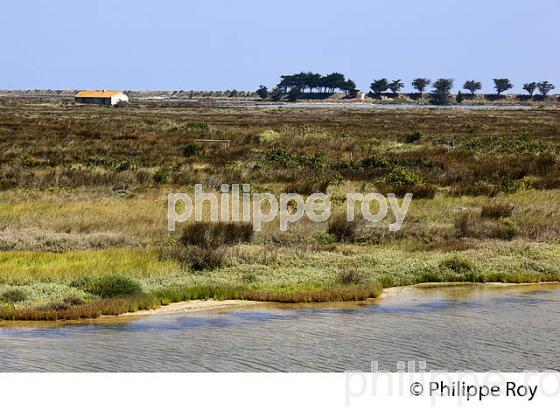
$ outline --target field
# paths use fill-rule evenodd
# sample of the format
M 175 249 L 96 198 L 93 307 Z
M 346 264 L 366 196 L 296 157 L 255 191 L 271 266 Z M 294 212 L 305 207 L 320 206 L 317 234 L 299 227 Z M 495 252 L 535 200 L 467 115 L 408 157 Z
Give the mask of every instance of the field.
M 199 106 L 165 106 L 154 103 L 134 104 L 124 108 L 98 107 L 20 99 L 4 99 L 0 106 L 0 319 L 68 319 L 97 316 L 160 306 L 174 301 L 204 298 L 236 298 L 288 302 L 362 299 L 377 296 L 383 287 L 425 282 L 489 281 L 532 282 L 560 280 L 560 109 L 435 110 L 431 109 L 389 110 L 240 108 Z M 362 221 L 352 224 L 336 219 L 319 224 L 304 220 L 281 233 L 275 220 L 253 235 L 208 245 L 192 231 L 167 231 L 167 193 L 191 191 L 198 182 L 207 190 L 218 190 L 221 184 L 251 184 L 252 192 L 295 192 L 305 195 L 320 191 L 331 194 L 335 215 L 345 209 L 346 192 L 414 193 L 403 229 L 390 233 L 386 223 L 375 225 Z M 230 139 L 230 145 L 196 143 L 196 139 Z

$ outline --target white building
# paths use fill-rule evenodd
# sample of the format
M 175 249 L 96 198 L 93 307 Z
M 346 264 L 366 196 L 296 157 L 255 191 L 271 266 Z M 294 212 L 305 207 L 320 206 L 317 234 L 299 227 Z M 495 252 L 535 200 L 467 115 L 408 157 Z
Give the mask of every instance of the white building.
M 121 102 L 129 102 L 129 98 L 123 92 L 119 91 L 115 91 L 103 90 L 99 91 L 95 90 L 88 90 L 86 91 L 82 91 L 75 95 L 75 101 L 78 103 L 103 104 L 108 105 L 115 105 Z

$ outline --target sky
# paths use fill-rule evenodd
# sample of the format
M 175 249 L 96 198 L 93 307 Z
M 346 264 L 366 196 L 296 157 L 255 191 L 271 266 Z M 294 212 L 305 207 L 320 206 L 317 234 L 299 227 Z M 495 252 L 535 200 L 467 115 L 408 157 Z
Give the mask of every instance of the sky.
M 524 82 L 547 80 L 560 86 L 560 61 L 558 28 L 560 13 L 560 0 L 296 0 L 157 0 L 19 0 L 2 2 L 0 6 L 0 89 L 90 89 L 179 90 L 255 90 L 261 83 L 270 87 L 277 83 L 281 74 L 308 71 L 327 73 L 338 71 L 355 81 L 360 89 L 367 90 L 372 80 L 377 78 L 402 79 L 411 92 L 410 81 L 417 77 L 454 78 L 457 91 L 465 80 L 475 79 L 483 82 L 483 91 L 491 91 L 493 78 L 510 78 L 515 86 L 512 92 L 520 92 Z

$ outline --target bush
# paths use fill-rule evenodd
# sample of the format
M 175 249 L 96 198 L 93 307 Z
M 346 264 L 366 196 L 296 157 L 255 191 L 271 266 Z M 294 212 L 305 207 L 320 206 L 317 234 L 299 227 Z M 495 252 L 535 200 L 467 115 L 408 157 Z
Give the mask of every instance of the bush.
M 66 304 L 72 306 L 79 306 L 84 304 L 85 303 L 84 300 L 77 296 L 68 296 L 62 301 Z
M 354 221 L 348 221 L 346 214 L 339 214 L 332 218 L 329 222 L 327 233 L 334 236 L 338 242 L 351 242 L 356 240 L 357 234 L 357 223 Z
M 243 222 L 197 222 L 186 226 L 181 233 L 180 241 L 183 246 L 192 245 L 203 248 L 208 248 L 239 243 L 249 243 L 252 239 L 254 233 L 252 224 Z
M 514 209 L 514 205 L 503 203 L 490 203 L 482 207 L 481 214 L 482 218 L 491 218 L 496 219 L 508 217 L 512 215 Z
M 401 167 L 395 167 L 384 179 L 385 183 L 393 185 L 415 185 L 421 183 L 420 178 L 412 172 L 405 169 Z
M 125 276 L 115 275 L 109 275 L 91 280 L 88 286 L 84 290 L 89 293 L 103 298 L 107 298 L 136 295 L 142 292 L 141 285 L 136 281 Z
M 449 258 L 441 261 L 439 265 L 440 269 L 447 269 L 452 271 L 457 274 L 465 274 L 474 272 L 476 269 L 472 263 L 456 256 L 453 256 Z
M 198 144 L 191 143 L 183 147 L 182 152 L 185 157 L 192 157 L 197 156 L 201 153 L 202 147 Z
M 462 237 L 471 236 L 473 232 L 475 226 L 478 220 L 478 216 L 471 210 L 462 210 L 455 217 L 454 226 L 457 232 L 457 237 Z
M 518 234 L 519 228 L 517 224 L 513 220 L 509 219 L 504 219 L 500 224 L 498 228 L 497 235 L 500 239 L 507 240 L 511 240 Z
M 183 128 L 189 130 L 205 130 L 209 129 L 209 124 L 203 121 L 202 121 L 200 122 L 190 122 L 183 125 Z
M 419 141 L 422 139 L 422 133 L 418 131 L 413 131 L 415 132 L 408 133 L 405 137 L 405 142 L 409 144 L 418 142 Z
M 4 303 L 15 303 L 25 301 L 27 298 L 27 294 L 23 291 L 19 289 L 13 289 L 5 291 L 4 292 L 0 294 L 0 301 Z
M 221 248 L 211 249 L 213 248 L 205 248 L 203 249 L 198 249 L 190 254 L 190 261 L 191 267 L 193 271 L 213 270 L 222 266 L 224 262 L 225 258 L 225 251 Z
M 159 184 L 167 181 L 170 172 L 167 167 L 161 167 L 156 170 L 156 171 L 153 177 L 154 181 Z
M 296 193 L 302 195 L 308 196 L 317 193 L 326 193 L 327 189 L 329 185 L 329 181 L 325 181 L 305 179 L 306 180 L 297 181 L 286 185 L 285 192 L 290 193 Z
M 361 274 L 353 269 L 342 269 L 338 274 L 338 282 L 344 285 L 355 285 L 362 284 L 365 280 L 364 274 Z
M 419 184 L 417 185 L 398 185 L 386 186 L 382 189 L 387 193 L 394 193 L 395 195 L 402 196 L 406 195 L 407 193 L 411 193 L 415 199 L 432 199 L 436 196 L 437 189 L 434 185 L 428 184 Z

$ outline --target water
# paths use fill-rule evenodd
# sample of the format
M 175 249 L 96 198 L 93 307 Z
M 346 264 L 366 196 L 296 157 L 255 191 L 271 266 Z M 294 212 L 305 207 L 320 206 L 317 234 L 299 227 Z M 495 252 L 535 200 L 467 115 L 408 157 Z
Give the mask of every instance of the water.
M 334 109 L 387 109 L 391 110 L 406 109 L 438 109 L 479 110 L 498 109 L 506 110 L 509 109 L 517 110 L 530 109 L 533 107 L 526 105 L 493 105 L 489 104 L 483 105 L 436 105 L 428 104 L 424 105 L 412 104 L 387 104 L 365 103 L 276 103 L 255 103 L 250 101 L 246 102 L 220 102 L 218 104 L 234 108 L 301 108 Z
M 0 371 L 322 371 L 369 370 L 371 361 L 377 360 L 381 369 L 396 371 L 397 361 L 424 360 L 431 370 L 470 370 L 483 371 L 560 370 L 560 285 L 542 285 L 538 286 L 491 287 L 475 286 L 425 290 L 409 288 L 401 289 L 374 303 L 287 307 L 274 305 L 261 305 L 234 310 L 143 317 L 136 320 L 61 327 L 25 328 L 0 328 Z

